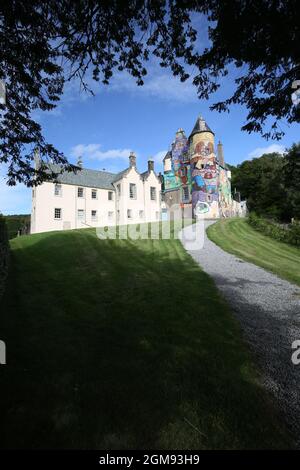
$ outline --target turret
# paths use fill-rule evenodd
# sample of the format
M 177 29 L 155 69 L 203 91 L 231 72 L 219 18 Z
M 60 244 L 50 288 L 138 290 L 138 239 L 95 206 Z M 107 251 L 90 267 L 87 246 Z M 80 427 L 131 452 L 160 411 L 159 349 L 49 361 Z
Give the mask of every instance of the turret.
M 214 153 L 214 133 L 207 124 L 203 117 L 199 116 L 191 133 L 189 139 L 190 148 L 189 148 L 191 168 L 192 184 L 192 202 L 194 215 L 201 217 L 214 218 L 219 217 L 218 194 L 218 178 L 216 157 Z
M 214 150 L 214 133 L 207 124 L 203 117 L 199 116 L 197 119 L 193 129 L 189 137 L 190 149 L 190 154 L 199 153 L 199 147 L 203 147 L 201 146 L 197 145 L 202 142 L 210 143 L 209 147 L 210 145 L 211 154 Z
M 191 133 L 189 138 L 191 139 L 193 135 L 203 133 L 211 133 L 213 136 L 214 134 L 213 132 L 207 124 L 204 118 L 200 115 L 199 116 L 197 119 L 193 129 Z

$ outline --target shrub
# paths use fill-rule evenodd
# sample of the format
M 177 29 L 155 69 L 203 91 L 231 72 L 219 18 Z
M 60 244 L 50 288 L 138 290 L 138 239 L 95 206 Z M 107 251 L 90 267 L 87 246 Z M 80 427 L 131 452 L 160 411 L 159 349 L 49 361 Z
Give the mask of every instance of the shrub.
M 279 241 L 293 245 L 300 246 L 300 224 L 296 223 L 283 226 L 273 221 L 265 219 L 259 216 L 253 212 L 251 212 L 248 217 L 248 223 L 255 229 L 266 235 L 271 237 Z
M 5 216 L 5 219 L 7 228 L 8 238 L 10 239 L 15 238 L 18 234 L 18 232 L 22 234 L 26 234 L 29 233 L 30 229 L 30 215 L 7 215 L 9 216 Z
M 8 273 L 9 251 L 9 247 L 6 224 L 4 217 L 0 215 L 0 300 L 4 292 L 6 280 Z

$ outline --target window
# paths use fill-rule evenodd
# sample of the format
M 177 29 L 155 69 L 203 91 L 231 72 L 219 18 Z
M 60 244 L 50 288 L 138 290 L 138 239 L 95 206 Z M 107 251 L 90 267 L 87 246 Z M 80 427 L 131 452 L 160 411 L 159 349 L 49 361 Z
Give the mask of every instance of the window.
M 150 187 L 150 199 L 154 201 L 156 200 L 156 188 L 154 187 Z
M 62 209 L 60 208 L 55 208 L 54 211 L 54 219 L 59 220 L 61 219 Z
M 96 189 L 92 189 L 91 192 L 91 198 L 93 199 L 97 199 L 97 191 Z M 84 189 L 82 188 L 77 188 L 80 189 Z M 84 196 L 80 196 L 78 197 L 82 197 Z
M 144 210 L 140 210 L 139 212 L 139 216 L 141 219 L 144 218 Z
M 78 187 L 77 190 L 77 194 L 78 198 L 83 198 L 84 196 L 84 188 Z
M 113 211 L 108 211 L 108 219 L 111 220 L 113 219 L 114 213 Z
M 189 190 L 188 186 L 184 186 L 183 189 L 183 201 L 188 202 L 190 197 L 189 192 Z
M 82 209 L 78 209 L 77 214 L 78 221 L 79 220 L 83 220 L 84 218 L 84 210 Z
M 62 194 L 62 188 L 61 184 L 55 184 L 54 191 L 55 196 L 61 196 Z
M 127 216 L 130 220 L 132 217 L 132 211 L 133 210 L 129 209 L 127 211 Z
M 130 199 L 136 199 L 136 184 L 130 183 L 129 188 Z
M 111 201 L 113 200 L 113 192 L 112 191 L 108 191 L 108 200 Z
M 98 220 L 97 219 L 97 212 L 96 210 L 92 210 L 91 213 L 91 219 L 94 221 Z
M 120 218 L 120 210 L 117 210 L 117 219 L 119 222 Z
M 121 195 L 121 186 L 119 183 L 117 186 L 117 194 L 119 198 Z

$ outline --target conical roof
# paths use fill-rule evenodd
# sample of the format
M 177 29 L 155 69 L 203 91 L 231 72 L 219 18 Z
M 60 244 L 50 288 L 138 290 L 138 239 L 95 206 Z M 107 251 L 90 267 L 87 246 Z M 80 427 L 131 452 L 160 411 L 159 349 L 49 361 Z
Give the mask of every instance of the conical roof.
M 214 136 L 214 133 L 207 124 L 204 118 L 200 115 L 197 119 L 197 120 L 191 133 L 190 136 L 191 137 L 195 134 L 203 132 L 209 132 L 213 134 Z

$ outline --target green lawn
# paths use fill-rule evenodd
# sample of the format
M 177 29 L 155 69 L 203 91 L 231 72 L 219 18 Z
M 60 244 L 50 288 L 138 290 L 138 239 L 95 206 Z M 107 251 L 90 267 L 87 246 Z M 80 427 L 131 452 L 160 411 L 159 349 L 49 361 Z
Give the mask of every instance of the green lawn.
M 247 350 L 241 338 L 240 330 L 227 305 L 218 293 L 213 282 L 192 260 L 177 240 L 99 240 L 91 229 L 24 236 L 11 241 L 12 265 L 8 289 L 1 306 L 0 321 L 0 336 L 7 344 L 7 366 L 0 366 L 0 446 L 6 448 L 93 448 L 101 449 L 166 448 L 188 449 L 233 448 L 278 448 L 290 446 L 290 441 L 271 402 L 259 384 Z
M 272 272 L 283 278 L 296 284 L 300 285 L 300 249 L 296 247 L 277 241 L 254 230 L 248 223 L 246 219 L 236 218 L 221 220 L 210 226 L 207 230 L 208 237 L 223 249 L 241 258 L 251 262 Z

